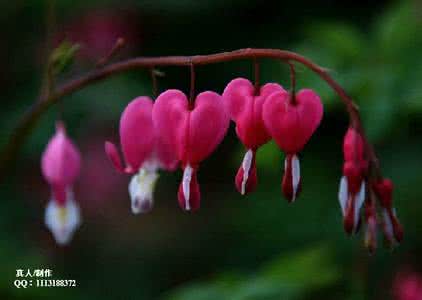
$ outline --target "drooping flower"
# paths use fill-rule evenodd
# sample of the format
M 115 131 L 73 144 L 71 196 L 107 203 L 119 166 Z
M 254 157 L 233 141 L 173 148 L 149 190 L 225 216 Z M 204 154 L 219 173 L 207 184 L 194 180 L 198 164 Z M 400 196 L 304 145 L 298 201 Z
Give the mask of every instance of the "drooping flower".
M 63 123 L 58 122 L 56 126 L 56 133 L 50 140 L 42 156 L 41 163 L 42 174 L 50 186 L 52 191 L 50 200 L 47 206 L 45 217 L 45 221 L 46 225 L 52 233 L 57 243 L 61 245 L 67 244 L 71 239 L 75 230 L 80 226 L 80 212 L 78 204 L 74 201 L 72 187 L 80 172 L 80 167 L 81 161 L 79 151 L 73 143 L 67 136 Z
M 257 184 L 257 172 L 255 160 L 256 152 L 258 148 L 266 143 L 272 138 L 265 127 L 262 117 L 262 109 L 265 102 L 270 95 L 275 92 L 283 92 L 284 90 L 280 85 L 273 83 L 268 83 L 261 87 L 257 94 L 254 86 L 249 80 L 242 78 L 238 78 L 233 80 L 228 84 L 223 93 L 223 99 L 231 118 L 236 124 L 236 131 L 237 135 L 247 150 L 242 163 L 235 178 L 236 189 L 243 195 L 254 190 Z
M 178 162 L 168 145 L 164 143 L 157 133 L 152 120 L 153 101 L 148 97 L 138 97 L 129 103 L 122 114 L 120 121 L 120 141 L 126 166 L 123 166 L 116 146 L 112 143 L 107 141 L 105 144 L 105 150 L 107 155 L 116 169 L 120 172 L 130 174 L 135 174 L 132 178 L 129 184 L 129 193 L 131 200 L 131 210 L 134 214 L 147 212 L 152 209 L 153 203 L 153 194 L 155 185 L 158 178 L 158 170 L 161 169 L 172 171 L 176 168 Z
M 366 192 L 365 176 L 368 168 L 368 163 L 364 155 L 364 142 L 359 132 L 351 126 L 345 134 L 343 146 L 344 161 L 343 170 L 343 177 L 341 178 L 339 192 L 339 200 L 343 216 L 343 220 L 345 231 L 349 234 L 358 230 L 360 222 L 360 210 L 365 200 Z
M 199 94 L 196 98 L 194 104 L 190 107 L 189 102 L 185 94 L 178 90 L 167 90 L 158 97 L 154 106 L 153 113 L 153 120 L 164 142 L 168 143 L 174 150 L 183 170 L 183 178 L 179 187 L 178 198 L 180 207 L 184 210 L 188 211 L 190 210 L 194 211 L 198 209 L 200 205 L 200 191 L 197 179 L 197 172 L 200 162 L 210 155 L 224 138 L 229 125 L 230 117 L 223 103 L 222 97 L 215 92 L 207 91 Z
M 401 242 L 403 238 L 403 229 L 398 219 L 395 208 L 393 206 L 392 194 L 393 192 L 393 182 L 389 179 L 380 179 L 373 184 L 373 189 L 379 200 L 381 207 L 381 213 L 383 221 L 382 227 L 386 240 L 390 246 L 394 245 Z
M 300 165 L 298 155 L 319 125 L 323 115 L 323 107 L 319 96 L 313 91 L 309 89 L 304 89 L 293 95 L 285 91 L 276 92 L 270 95 L 263 105 L 263 118 L 266 128 L 277 144 L 286 154 L 282 184 L 282 189 L 283 193 L 290 203 L 296 200 L 301 188 Z

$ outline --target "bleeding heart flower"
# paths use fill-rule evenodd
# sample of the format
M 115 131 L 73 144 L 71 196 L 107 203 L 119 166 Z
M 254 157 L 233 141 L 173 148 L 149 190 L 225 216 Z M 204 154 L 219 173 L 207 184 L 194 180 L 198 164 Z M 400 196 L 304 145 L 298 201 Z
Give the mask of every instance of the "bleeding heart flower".
M 238 190 L 242 195 L 253 191 L 257 183 L 257 172 L 255 164 L 255 155 L 258 148 L 266 143 L 272 138 L 265 127 L 262 117 L 262 109 L 265 102 L 272 93 L 279 92 L 284 92 L 284 90 L 280 85 L 273 83 L 268 83 L 261 87 L 258 94 L 256 94 L 255 88 L 249 80 L 242 78 L 238 78 L 231 81 L 224 90 L 223 99 L 231 118 L 236 124 L 236 134 L 247 149 L 245 156 L 235 178 L 235 183 Z
M 285 166 L 285 170 L 282 183 L 282 191 L 289 202 L 293 202 L 297 197 L 300 191 L 301 187 L 300 166 L 299 159 L 297 155 L 303 148 L 319 125 L 323 115 L 323 107 L 319 96 L 313 91 L 309 89 L 303 89 L 294 96 L 285 91 L 276 92 L 270 95 L 263 105 L 263 120 L 268 131 L 282 150 L 286 153 Z
M 168 145 L 162 141 L 157 132 L 152 120 L 152 115 L 153 101 L 148 97 L 138 97 L 129 103 L 122 114 L 120 122 L 120 140 L 124 158 L 126 162 L 126 167 L 123 167 L 117 148 L 113 143 L 107 141 L 105 144 L 105 150 L 107 155 L 117 170 L 123 173 L 132 174 L 136 173 L 132 178 L 129 185 L 129 190 L 132 212 L 136 214 L 150 211 L 153 206 L 153 193 L 156 182 L 159 176 L 157 171 L 161 169 L 172 171 L 177 167 L 178 162 Z
M 63 123 L 58 122 L 56 128 L 56 133 L 50 140 L 42 156 L 41 163 L 41 168 L 43 176 L 50 185 L 52 190 L 52 195 L 47 207 L 45 215 L 45 224 L 49 228 L 58 244 L 63 245 L 69 242 L 74 232 L 80 224 L 80 213 L 78 205 L 74 200 L 72 189 L 73 184 L 80 172 L 80 154 L 77 148 L 67 136 Z
M 356 129 L 350 126 L 344 138 L 343 148 L 344 158 L 345 162 L 343 166 L 343 177 L 341 178 L 339 192 L 339 200 L 342 211 L 345 231 L 349 234 L 358 230 L 360 222 L 360 210 L 365 200 L 366 192 L 365 176 L 368 167 L 368 163 L 364 157 L 364 142 L 361 136 Z
M 223 139 L 229 126 L 230 117 L 223 103 L 222 97 L 215 92 L 207 91 L 202 93 L 197 96 L 193 107 L 190 107 L 188 100 L 184 93 L 178 90 L 170 90 L 163 92 L 157 99 L 153 111 L 153 119 L 156 127 L 164 142 L 170 145 L 175 152 L 177 157 L 181 162 L 181 167 L 184 169 L 182 182 L 179 188 L 178 198 L 180 207 L 185 210 L 195 210 L 199 208 L 200 204 L 200 196 L 199 185 L 197 181 L 197 170 L 201 161 L 211 154 Z
M 373 189 L 379 200 L 381 205 L 381 209 L 383 221 L 383 229 L 385 237 L 389 245 L 393 246 L 397 243 L 401 242 L 403 238 L 403 229 L 397 217 L 395 208 L 393 206 L 392 196 L 393 190 L 393 182 L 389 179 L 380 179 L 373 184 Z

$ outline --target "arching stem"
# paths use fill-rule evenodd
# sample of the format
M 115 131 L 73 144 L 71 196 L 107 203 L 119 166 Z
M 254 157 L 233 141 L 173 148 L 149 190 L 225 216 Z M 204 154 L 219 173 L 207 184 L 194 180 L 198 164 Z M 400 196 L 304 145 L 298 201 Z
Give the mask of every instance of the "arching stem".
M 67 81 L 58 87 L 48 95 L 42 95 L 38 101 L 34 103 L 24 115 L 17 126 L 14 130 L 7 144 L 2 150 L 0 154 L 0 180 L 6 173 L 7 164 L 11 162 L 40 116 L 51 106 L 56 103 L 59 99 L 94 83 L 105 79 L 113 75 L 126 71 L 139 68 L 150 68 L 154 66 L 191 66 L 191 90 L 190 97 L 193 98 L 194 92 L 194 80 L 195 82 L 194 66 L 218 63 L 242 59 L 247 59 L 268 58 L 281 60 L 284 62 L 294 61 L 303 65 L 310 69 L 326 82 L 338 95 L 346 107 L 350 119 L 351 125 L 357 129 L 361 134 L 366 142 L 366 138 L 361 123 L 358 108 L 351 98 L 344 90 L 330 75 L 327 71 L 310 60 L 296 53 L 288 51 L 276 49 L 256 49 L 248 48 L 238 50 L 207 55 L 185 56 L 143 57 L 134 58 L 111 64 L 87 73 L 78 78 Z M 368 153 L 369 159 L 374 167 L 378 168 L 377 159 L 373 150 L 368 148 Z

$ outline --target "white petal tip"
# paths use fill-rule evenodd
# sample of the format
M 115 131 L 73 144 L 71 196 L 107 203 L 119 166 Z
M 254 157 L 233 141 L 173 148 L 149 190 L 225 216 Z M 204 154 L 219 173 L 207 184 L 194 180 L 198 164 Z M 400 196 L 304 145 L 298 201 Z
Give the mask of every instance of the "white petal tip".
M 296 199 L 299 185 L 300 181 L 300 162 L 297 156 L 298 155 L 293 155 L 292 158 L 292 180 L 293 194 L 292 201 L 293 203 Z
M 59 206 L 55 200 L 50 200 L 47 206 L 45 214 L 45 223 L 47 227 L 52 233 L 54 238 L 59 245 L 64 245 L 68 244 L 71 240 L 76 229 L 80 226 L 81 222 L 80 214 L 80 210 L 76 202 L 68 199 L 64 206 Z
M 249 177 L 249 174 L 252 163 L 253 157 L 253 151 L 249 149 L 246 153 L 242 162 L 243 175 L 241 187 L 241 195 L 245 195 L 246 191 L 246 187 L 247 181 Z
M 129 184 L 129 193 L 131 201 L 131 207 L 132 213 L 136 214 L 145 213 L 151 210 L 153 205 L 153 195 L 156 182 L 159 176 L 156 170 L 151 171 L 144 168 L 141 168 L 137 174 L 133 176 Z
M 185 201 L 185 210 L 189 211 L 190 209 L 190 201 L 189 203 L 190 197 L 190 183 L 192 178 L 193 168 L 189 165 L 187 165 L 184 170 L 183 174 L 182 185 L 183 193 Z
M 346 214 L 346 208 L 348 196 L 348 187 L 347 180 L 345 176 L 342 176 L 340 182 L 339 190 L 338 195 L 339 202 L 341 207 L 341 209 L 343 216 Z

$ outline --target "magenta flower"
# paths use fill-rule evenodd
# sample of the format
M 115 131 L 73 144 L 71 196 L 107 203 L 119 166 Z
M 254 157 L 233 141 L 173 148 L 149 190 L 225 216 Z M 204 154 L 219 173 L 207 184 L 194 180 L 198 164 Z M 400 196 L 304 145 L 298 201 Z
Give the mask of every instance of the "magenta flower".
M 345 231 L 349 234 L 357 231 L 360 221 L 360 210 L 364 202 L 366 193 L 365 188 L 365 183 L 364 178 L 368 167 L 368 163 L 364 157 L 364 142 L 360 134 L 351 126 L 344 137 L 343 150 L 344 155 L 343 176 L 340 181 L 339 196 L 339 200 L 342 211 Z
M 301 180 L 299 159 L 297 155 L 303 148 L 319 125 L 323 115 L 323 107 L 319 96 L 313 91 L 309 89 L 304 89 L 293 95 L 285 91 L 282 91 L 271 94 L 265 102 L 263 106 L 263 120 L 268 131 L 278 145 L 286 154 L 282 184 L 282 189 L 283 193 L 290 203 L 296 200 L 301 188 Z
M 183 177 L 182 182 L 179 187 L 178 198 L 180 207 L 186 211 L 199 209 L 200 203 L 200 191 L 196 176 L 197 170 L 201 161 L 211 154 L 223 139 L 229 126 L 230 117 L 223 104 L 222 97 L 216 93 L 209 91 L 203 92 L 197 96 L 193 107 L 189 107 L 189 102 L 184 93 L 178 90 L 167 90 L 158 97 L 154 106 L 153 113 L 153 120 L 164 142 L 170 145 L 174 150 L 177 157 L 181 162 L 183 170 Z
M 80 172 L 80 154 L 77 148 L 67 136 L 63 123 L 58 122 L 56 128 L 56 133 L 50 140 L 42 156 L 41 164 L 42 174 L 51 187 L 52 191 L 52 195 L 47 207 L 45 215 L 45 224 L 49 228 L 58 244 L 63 245 L 69 242 L 74 232 L 80 224 L 80 214 L 79 207 L 74 199 L 72 189 L 73 184 Z
M 255 88 L 249 80 L 242 78 L 238 78 L 231 81 L 224 90 L 223 97 L 224 102 L 232 119 L 236 124 L 236 131 L 237 135 L 247 150 L 242 163 L 235 178 L 236 189 L 243 195 L 254 190 L 257 184 L 257 173 L 255 161 L 256 152 L 258 148 L 266 143 L 272 138 L 265 127 L 262 117 L 262 108 L 265 102 L 270 95 L 275 92 L 283 92 L 284 90 L 280 85 L 273 83 L 268 83 L 261 87 L 258 94 L 255 94 Z
M 178 162 L 168 145 L 164 143 L 157 133 L 152 120 L 152 115 L 153 101 L 148 97 L 138 97 L 129 103 L 122 114 L 120 121 L 120 141 L 126 165 L 125 168 L 122 163 L 116 146 L 112 143 L 107 141 L 105 144 L 105 150 L 107 155 L 116 169 L 120 172 L 130 174 L 135 174 L 132 178 L 129 185 L 129 193 L 131 200 L 131 204 L 132 212 L 136 214 L 146 212 L 152 209 L 154 187 L 159 176 L 157 171 L 160 169 L 171 171 L 177 168 Z

